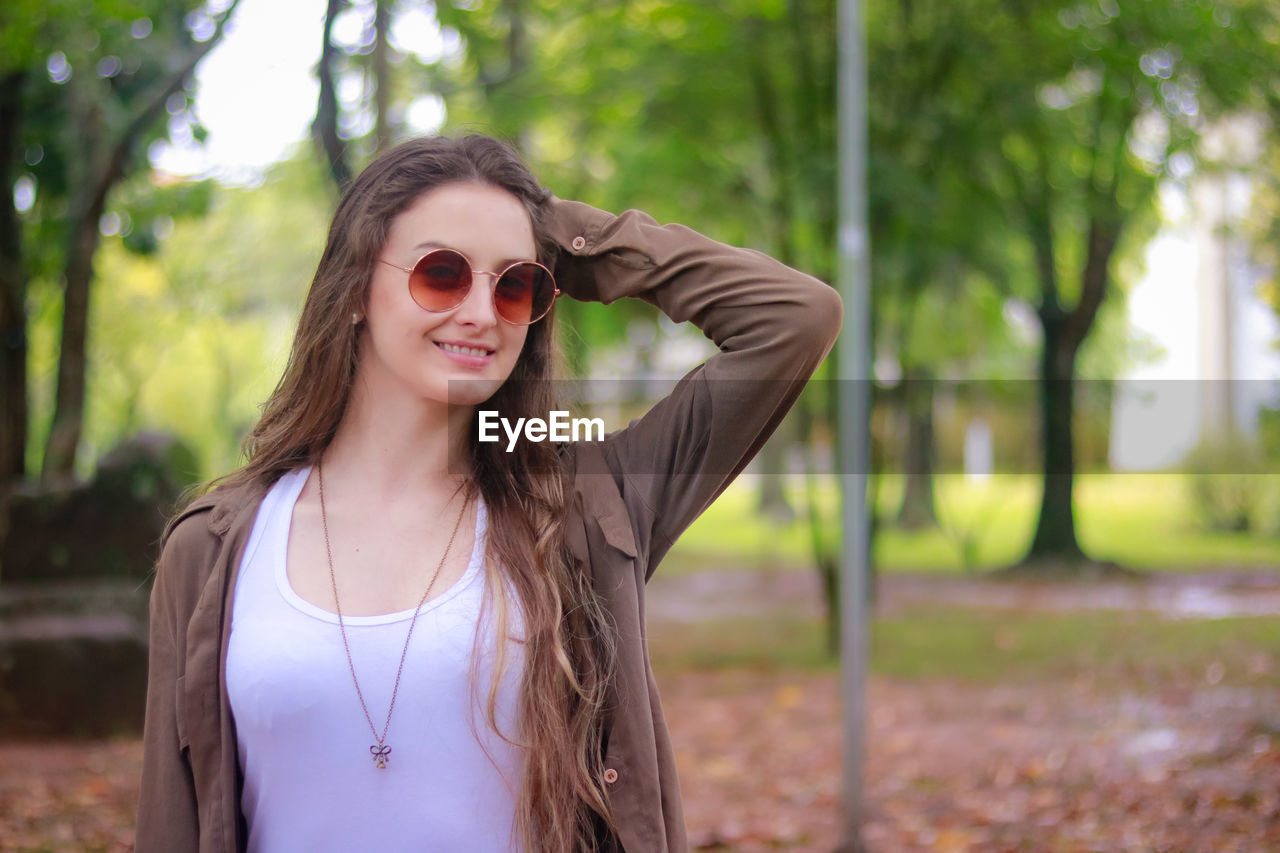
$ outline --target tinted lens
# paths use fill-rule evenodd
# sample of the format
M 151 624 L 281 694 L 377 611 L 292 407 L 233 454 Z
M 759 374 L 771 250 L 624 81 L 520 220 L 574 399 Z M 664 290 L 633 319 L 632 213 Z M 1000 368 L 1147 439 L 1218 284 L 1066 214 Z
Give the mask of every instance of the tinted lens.
M 539 265 L 532 263 L 521 263 L 513 266 L 505 272 L 497 282 L 494 295 L 496 310 L 503 318 L 512 323 L 522 325 L 531 323 L 545 315 L 550 308 L 554 291 L 554 284 L 548 271 Z
M 422 258 L 409 276 L 410 293 L 415 302 L 425 310 L 435 312 L 446 311 L 462 303 L 470 287 L 472 277 L 470 267 L 464 256 L 452 250 L 442 249 L 431 252 Z

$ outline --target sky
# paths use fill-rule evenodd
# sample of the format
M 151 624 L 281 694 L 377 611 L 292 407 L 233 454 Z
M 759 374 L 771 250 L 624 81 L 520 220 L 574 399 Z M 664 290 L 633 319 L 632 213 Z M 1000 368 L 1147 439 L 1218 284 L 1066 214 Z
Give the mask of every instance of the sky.
M 202 147 L 177 127 L 173 144 L 159 144 L 151 153 L 158 168 L 181 175 L 210 175 L 235 183 L 253 182 L 267 166 L 307 139 L 319 89 L 313 73 L 319 54 L 326 0 L 242 0 L 227 33 L 197 69 L 196 112 L 210 134 Z M 1180 210 L 1169 210 L 1170 222 L 1147 247 L 1145 275 L 1129 294 L 1129 314 L 1133 328 L 1153 339 L 1164 353 L 1158 359 L 1130 370 L 1128 378 L 1145 381 L 1200 379 L 1196 248 Z M 1128 433 L 1120 424 L 1113 447 L 1113 463 L 1143 466 L 1162 463 L 1173 449 L 1195 439 L 1184 417 L 1174 417 L 1157 407 L 1131 413 Z M 1274 315 L 1247 293 L 1241 295 L 1236 347 L 1240 378 L 1280 379 L 1280 355 L 1271 344 L 1280 334 Z M 417 11 L 397 17 L 390 37 L 396 47 L 430 61 L 459 48 L 442 36 L 429 12 Z M 410 104 L 406 118 L 413 130 L 426 133 L 440 127 L 444 117 L 440 99 L 427 95 Z M 357 12 L 350 11 L 335 23 L 335 38 L 342 43 L 357 43 L 363 25 Z M 1150 440 L 1157 434 L 1167 437 L 1170 447 L 1160 451 Z M 360 93 L 339 91 L 339 97 L 354 103 Z M 1185 415 L 1190 404 L 1180 400 L 1174 407 Z M 1151 425 L 1139 425 L 1145 416 Z
M 196 143 L 188 130 L 175 123 L 172 144 L 158 143 L 150 153 L 157 168 L 178 175 L 211 175 L 231 183 L 251 183 L 270 164 L 286 156 L 292 146 L 308 138 L 319 92 L 314 70 L 319 59 L 326 0 L 242 0 L 224 36 L 197 68 L 196 114 L 209 133 L 205 146 Z M 457 47 L 443 38 L 430 14 L 421 9 L 397 16 L 391 35 L 392 45 L 430 61 Z M 410 104 L 406 120 L 415 130 L 425 133 L 440 127 L 444 110 L 438 98 L 426 95 Z M 350 11 L 335 22 L 334 38 L 340 43 L 358 43 L 363 25 L 357 12 Z M 355 102 L 359 93 L 339 90 L 340 97 Z
M 315 112 L 318 88 L 313 71 L 319 57 L 326 0 L 242 0 L 222 40 L 197 67 L 196 113 L 209 132 L 206 146 L 195 145 L 188 134 L 179 133 L 175 145 L 161 145 L 152 151 L 153 163 L 163 170 L 182 175 L 213 174 L 228 180 L 245 180 L 274 161 L 281 159 L 292 145 L 307 137 L 309 125 Z

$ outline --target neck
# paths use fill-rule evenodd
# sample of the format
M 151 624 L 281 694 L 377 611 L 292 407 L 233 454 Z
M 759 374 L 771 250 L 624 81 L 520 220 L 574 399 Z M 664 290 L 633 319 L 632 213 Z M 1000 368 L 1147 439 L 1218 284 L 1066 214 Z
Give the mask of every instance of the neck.
M 356 478 L 365 485 L 369 495 L 401 496 L 460 482 L 470 475 L 470 457 L 467 433 L 473 411 L 472 406 L 452 406 L 442 402 L 410 398 L 406 395 L 377 394 L 376 405 L 367 385 L 357 380 L 341 422 L 323 456 L 326 478 Z

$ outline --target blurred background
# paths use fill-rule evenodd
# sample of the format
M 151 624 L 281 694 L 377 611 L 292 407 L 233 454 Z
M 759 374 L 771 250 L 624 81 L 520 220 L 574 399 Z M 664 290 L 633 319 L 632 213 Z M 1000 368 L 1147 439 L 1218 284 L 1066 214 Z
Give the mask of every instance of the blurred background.
M 873 851 L 1280 850 L 1280 224 L 1280 11 L 1272 1 L 869 0 L 865 3 L 871 266 L 873 618 L 865 840 Z M 235 468 L 242 439 L 278 378 L 340 188 L 381 150 L 410 135 L 480 131 L 511 139 L 554 193 L 618 212 L 635 207 L 836 281 L 836 0 L 214 0 L 7 0 L 0 12 L 0 812 L 0 847 L 18 850 L 130 850 L 140 752 L 149 576 L 164 522 L 186 488 Z M 840 837 L 838 490 L 844 468 L 833 443 L 839 382 L 831 356 L 762 456 L 679 542 L 649 587 L 649 642 L 680 764 L 691 843 L 708 850 L 832 850 Z M 646 305 L 563 302 L 557 308 L 566 375 L 601 390 L 582 405 L 617 425 L 714 350 L 696 330 L 671 324 Z

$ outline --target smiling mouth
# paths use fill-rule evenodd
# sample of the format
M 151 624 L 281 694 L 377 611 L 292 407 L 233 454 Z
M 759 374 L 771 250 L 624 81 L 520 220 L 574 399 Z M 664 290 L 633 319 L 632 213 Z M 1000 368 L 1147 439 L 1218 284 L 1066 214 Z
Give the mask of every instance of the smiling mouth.
M 479 357 L 487 356 L 492 354 L 496 351 L 478 347 L 467 347 L 454 344 L 437 342 L 436 345 L 445 351 L 461 355 Z

